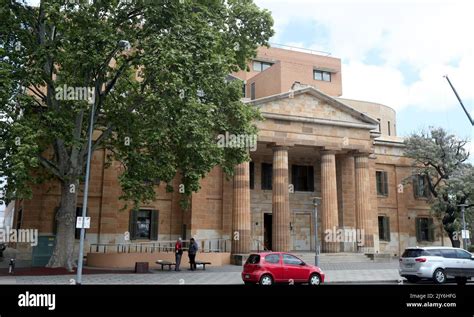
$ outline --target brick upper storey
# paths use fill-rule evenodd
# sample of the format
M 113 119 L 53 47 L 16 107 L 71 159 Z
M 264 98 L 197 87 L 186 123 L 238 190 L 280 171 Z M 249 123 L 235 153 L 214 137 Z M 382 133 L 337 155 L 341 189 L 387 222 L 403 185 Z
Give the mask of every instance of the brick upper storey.
M 240 71 L 231 75 L 244 81 L 245 98 L 253 100 L 288 92 L 295 82 L 311 86 L 328 95 L 335 98 L 358 111 L 377 119 L 380 123 L 379 130 L 382 136 L 396 139 L 396 112 L 391 108 L 381 104 L 371 102 L 339 98 L 342 94 L 341 59 L 318 54 L 312 51 L 292 50 L 275 47 L 260 47 L 255 58 L 248 62 L 248 71 Z

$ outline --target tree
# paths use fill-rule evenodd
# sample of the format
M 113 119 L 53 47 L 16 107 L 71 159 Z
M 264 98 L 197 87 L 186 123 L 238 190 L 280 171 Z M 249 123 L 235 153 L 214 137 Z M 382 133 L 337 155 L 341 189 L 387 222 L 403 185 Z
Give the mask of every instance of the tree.
M 473 210 L 474 204 L 474 167 L 468 162 L 469 154 L 466 149 L 467 141 L 459 139 L 455 135 L 449 134 L 442 128 L 431 128 L 428 132 L 424 132 L 417 134 L 412 134 L 405 142 L 406 148 L 404 154 L 413 159 L 414 175 L 423 175 L 427 181 L 427 187 L 430 193 L 429 200 L 433 212 L 442 222 L 444 230 L 447 232 L 453 246 L 459 246 L 459 242 L 457 234 L 461 226 L 460 221 L 460 204 L 467 204 L 466 213 Z
M 225 131 L 235 134 L 252 134 L 257 131 L 253 123 L 259 116 L 257 111 L 241 102 L 241 83 L 225 81 L 228 74 L 245 68 L 248 60 L 255 55 L 258 46 L 265 45 L 273 34 L 271 17 L 268 11 L 259 9 L 251 0 L 206 1 L 188 0 L 121 1 L 117 0 L 65 1 L 41 1 L 39 8 L 11 0 L 0 0 L 0 106 L 0 159 L 0 177 L 6 177 L 8 181 L 4 190 L 9 199 L 31 198 L 31 184 L 57 180 L 61 185 L 61 198 L 57 215 L 57 242 L 48 266 L 73 268 L 74 224 L 79 184 L 83 182 L 87 151 L 87 134 L 92 102 L 95 106 L 94 136 L 92 150 L 106 149 L 110 160 L 122 162 L 123 172 L 119 180 L 124 193 L 121 199 L 136 206 L 143 202 L 155 199 L 154 183 L 145 181 L 156 178 L 168 184 L 177 174 L 181 175 L 185 191 L 183 200 L 199 188 L 199 180 L 218 164 L 230 175 L 234 166 L 248 159 L 246 148 L 224 148 L 217 146 L 216 136 Z

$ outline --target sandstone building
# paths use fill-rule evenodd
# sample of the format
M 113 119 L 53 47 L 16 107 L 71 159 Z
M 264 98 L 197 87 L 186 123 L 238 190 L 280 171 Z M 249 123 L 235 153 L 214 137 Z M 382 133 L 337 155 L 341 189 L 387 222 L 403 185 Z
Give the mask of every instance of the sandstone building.
M 411 161 L 403 155 L 403 140 L 397 136 L 396 113 L 392 108 L 376 103 L 342 98 L 342 75 L 340 59 L 304 51 L 274 47 L 259 49 L 257 57 L 248 64 L 250 71 L 243 71 L 230 75 L 229 80 L 243 80 L 245 99 L 249 105 L 259 109 L 265 120 L 257 123 L 259 130 L 256 150 L 250 152 L 252 161 L 237 166 L 234 178 L 229 181 L 218 166 L 202 180 L 202 190 L 192 195 L 190 210 L 180 210 L 179 181 L 174 179 L 174 193 L 166 193 L 164 186 L 156 186 L 157 200 L 138 211 L 119 211 L 124 204 L 117 199 L 120 195 L 118 163 L 105 169 L 105 152 L 98 151 L 93 154 L 88 213 L 91 218 L 91 227 L 86 234 L 86 252 L 103 245 L 114 246 L 118 244 L 156 241 L 165 243 L 180 237 L 187 239 L 194 235 L 207 251 L 217 250 L 241 254 L 265 248 L 278 251 L 315 251 L 315 227 L 313 197 L 319 197 L 318 214 L 319 239 L 322 252 L 351 252 L 384 253 L 397 256 L 408 246 L 448 243 L 439 222 L 430 215 L 424 178 L 412 177 Z M 54 235 L 55 228 L 54 213 L 59 204 L 60 190 L 56 185 L 46 184 L 35 187 L 33 199 L 17 202 L 14 225 L 20 228 L 38 228 L 41 235 Z M 325 233 L 334 229 L 363 230 L 362 242 L 328 240 Z M 31 254 L 31 250 L 24 249 L 25 254 Z M 127 233 L 132 241 L 126 241 Z

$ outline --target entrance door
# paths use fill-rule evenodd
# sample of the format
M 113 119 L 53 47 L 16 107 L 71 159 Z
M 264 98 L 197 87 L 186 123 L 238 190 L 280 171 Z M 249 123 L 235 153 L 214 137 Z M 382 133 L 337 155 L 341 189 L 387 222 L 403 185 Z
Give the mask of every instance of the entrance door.
M 296 213 L 294 220 L 295 221 L 294 226 L 293 238 L 294 244 L 294 250 L 305 251 L 310 251 L 311 247 L 310 245 L 311 237 L 311 214 L 307 213 Z
M 272 214 L 268 213 L 265 213 L 264 216 L 264 245 L 267 250 L 272 250 Z

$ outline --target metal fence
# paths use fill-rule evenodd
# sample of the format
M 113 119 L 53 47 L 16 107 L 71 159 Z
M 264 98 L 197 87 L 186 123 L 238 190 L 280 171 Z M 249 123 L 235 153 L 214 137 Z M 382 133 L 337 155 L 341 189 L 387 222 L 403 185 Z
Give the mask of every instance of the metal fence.
M 106 243 L 98 243 L 90 244 L 89 253 L 143 253 L 166 252 L 174 252 L 176 240 L 164 240 L 160 241 L 144 242 Z M 200 252 L 230 252 L 231 248 L 231 239 L 207 239 L 205 240 L 197 241 Z M 189 247 L 189 241 L 183 241 L 183 250 L 187 250 Z

